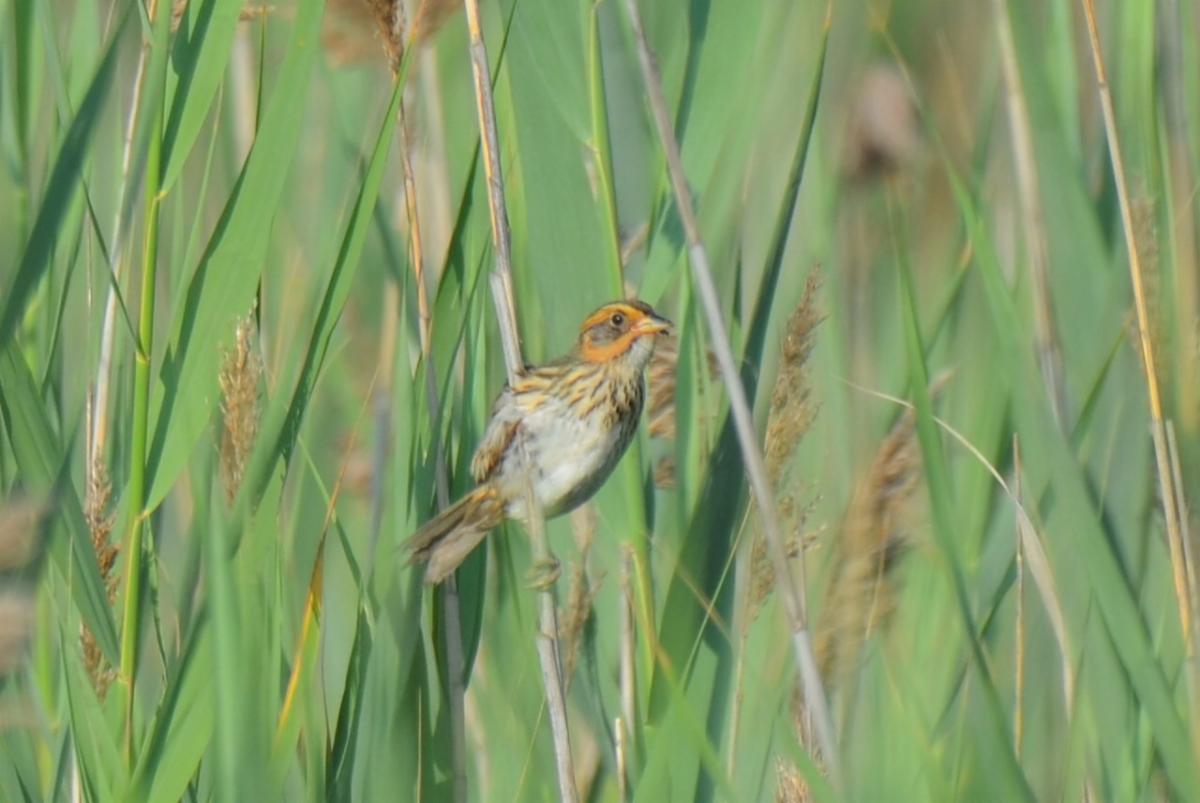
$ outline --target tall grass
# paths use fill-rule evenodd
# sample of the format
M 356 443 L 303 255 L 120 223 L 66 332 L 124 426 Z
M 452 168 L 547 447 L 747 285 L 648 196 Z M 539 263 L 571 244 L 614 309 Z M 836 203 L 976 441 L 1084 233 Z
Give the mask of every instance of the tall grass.
M 582 800 L 1147 800 L 1200 798 L 1194 498 L 1199 454 L 1195 162 L 1200 156 L 1198 17 L 1192 4 L 1001 0 L 980 7 L 924 1 L 836 3 L 826 32 L 826 2 L 638 2 L 668 123 L 659 137 L 626 3 L 504 0 L 480 6 L 498 141 L 482 148 L 467 21 L 454 2 L 291 0 L 259 7 L 234 0 L 0 0 L 0 679 L 0 800 L 558 800 L 564 768 Z M 555 634 L 526 575 L 536 556 L 521 525 L 505 526 L 459 569 L 455 595 L 426 589 L 398 549 L 406 535 L 469 483 L 467 463 L 505 373 L 505 348 L 487 280 L 496 256 L 488 178 L 502 173 L 521 354 L 535 363 L 567 350 L 585 313 L 617 294 L 637 294 L 677 322 L 677 337 L 652 368 L 649 423 L 614 475 L 580 516 L 544 522 L 561 569 Z M 771 506 L 754 500 L 733 414 L 719 331 L 691 270 L 701 241 L 758 447 Z M 555 636 L 569 730 L 554 739 L 544 684 L 546 639 Z M 794 647 L 812 633 L 816 671 L 802 684 Z

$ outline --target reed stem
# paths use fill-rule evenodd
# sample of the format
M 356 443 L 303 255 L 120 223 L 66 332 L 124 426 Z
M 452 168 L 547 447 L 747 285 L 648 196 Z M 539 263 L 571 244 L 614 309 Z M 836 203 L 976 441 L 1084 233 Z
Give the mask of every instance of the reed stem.
M 505 203 L 502 172 L 499 156 L 498 131 L 486 48 L 484 43 L 478 0 L 464 0 L 470 39 L 470 50 L 488 192 L 489 210 L 496 259 L 491 284 L 509 382 L 515 382 L 524 369 L 515 309 L 511 268 L 511 235 Z M 560 799 L 564 803 L 578 803 L 570 742 L 558 639 L 555 581 L 541 583 L 538 595 L 539 629 L 537 647 L 554 743 Z M 542 518 L 526 475 L 526 509 L 530 512 L 527 521 L 535 565 L 553 566 L 554 560 L 547 543 Z M 530 464 L 521 440 L 514 443 L 526 467 Z

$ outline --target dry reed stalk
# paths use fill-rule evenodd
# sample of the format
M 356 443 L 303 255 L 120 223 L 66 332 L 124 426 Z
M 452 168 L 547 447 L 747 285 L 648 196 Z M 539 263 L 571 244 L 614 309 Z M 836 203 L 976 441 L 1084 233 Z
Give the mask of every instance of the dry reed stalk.
M 1193 592 L 1190 587 L 1183 552 L 1180 511 L 1183 506 L 1183 489 L 1175 485 L 1171 469 L 1146 286 L 1146 274 L 1143 268 L 1134 216 L 1117 129 L 1115 113 L 1103 56 L 1093 0 L 1081 0 L 1086 20 L 1108 148 L 1119 204 L 1137 320 L 1138 341 L 1148 396 L 1157 474 L 1167 534 L 1177 608 L 1187 656 L 1187 677 L 1193 728 L 1193 752 L 1200 750 L 1200 683 L 1200 666 L 1197 653 L 1196 612 L 1191 606 Z
M 470 54 L 481 138 L 481 146 L 488 189 L 488 204 L 496 261 L 490 283 L 497 316 L 509 382 L 514 384 L 524 368 L 515 311 L 511 263 L 511 236 L 505 203 L 495 108 L 478 0 L 464 0 L 470 43 Z M 564 803 L 577 803 L 579 797 L 575 779 L 559 649 L 554 574 L 549 574 L 539 586 L 538 603 L 539 630 L 537 647 L 554 743 L 560 799 Z M 530 512 L 527 522 L 535 564 L 542 567 L 553 567 L 554 560 L 547 543 L 541 514 L 534 500 L 532 485 L 526 471 L 526 507 Z M 515 443 L 524 466 L 530 465 L 523 441 L 519 438 Z
M 777 581 L 790 627 L 792 648 L 808 706 L 812 712 L 819 744 L 835 786 L 841 786 L 833 725 L 812 647 L 808 626 L 803 573 L 797 579 L 791 573 L 773 496 L 748 403 L 721 314 L 721 307 L 709 265 L 708 253 L 702 239 L 669 109 L 663 93 L 661 76 L 648 42 L 636 0 L 626 0 L 625 6 L 633 32 L 641 73 L 658 136 L 666 158 L 667 169 L 676 205 L 684 228 L 695 287 L 701 303 L 713 348 L 731 403 L 731 413 L 743 457 L 749 484 L 758 508 L 764 534 L 771 551 Z M 831 24 L 832 9 L 830 5 L 824 22 L 827 27 Z

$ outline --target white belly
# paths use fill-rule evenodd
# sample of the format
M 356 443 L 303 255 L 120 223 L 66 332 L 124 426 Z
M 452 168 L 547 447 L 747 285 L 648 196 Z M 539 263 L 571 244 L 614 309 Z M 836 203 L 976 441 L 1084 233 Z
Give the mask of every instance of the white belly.
M 524 440 L 529 461 L 532 465 L 531 477 L 534 491 L 544 515 L 549 517 L 568 512 L 590 497 L 606 479 L 624 452 L 633 429 L 610 426 L 603 415 L 595 412 L 582 420 L 563 414 L 561 402 L 556 401 L 542 405 L 521 423 L 528 436 Z M 511 517 L 524 518 L 526 492 L 523 483 L 512 489 L 508 512 Z

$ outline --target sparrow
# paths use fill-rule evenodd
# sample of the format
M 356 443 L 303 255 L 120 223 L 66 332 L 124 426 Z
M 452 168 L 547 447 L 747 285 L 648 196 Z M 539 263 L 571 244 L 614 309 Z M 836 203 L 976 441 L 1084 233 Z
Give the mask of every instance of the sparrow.
M 501 390 L 469 467 L 477 487 L 419 528 L 405 543 L 410 562 L 425 562 L 425 582 L 439 583 L 452 573 L 491 530 L 507 519 L 526 520 L 529 485 L 542 517 L 549 518 L 568 513 L 592 497 L 612 472 L 634 437 L 645 400 L 644 373 L 654 351 L 656 338 L 669 333 L 673 324 L 640 300 L 608 302 L 584 319 L 576 345 L 568 354 L 543 365 L 529 367 Z M 528 484 L 525 479 L 524 460 L 528 460 Z

